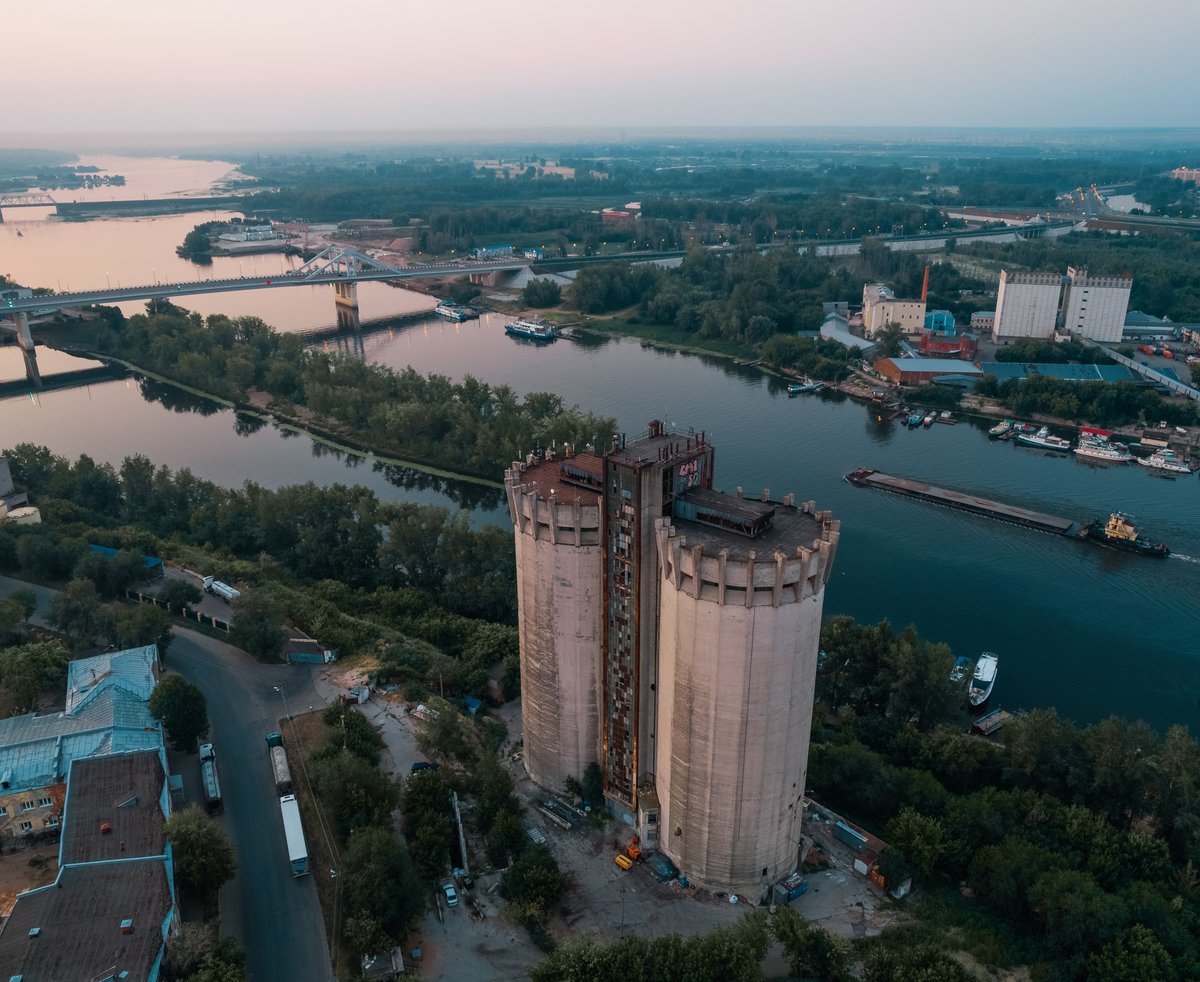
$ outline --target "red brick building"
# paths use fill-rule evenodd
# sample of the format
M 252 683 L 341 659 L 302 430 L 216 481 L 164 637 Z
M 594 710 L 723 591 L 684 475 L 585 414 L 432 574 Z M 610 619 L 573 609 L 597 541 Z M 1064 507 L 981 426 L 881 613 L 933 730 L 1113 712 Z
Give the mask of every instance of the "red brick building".
M 978 338 L 970 334 L 946 334 L 931 331 L 921 336 L 920 347 L 920 354 L 927 358 L 957 359 L 974 362 L 978 348 Z

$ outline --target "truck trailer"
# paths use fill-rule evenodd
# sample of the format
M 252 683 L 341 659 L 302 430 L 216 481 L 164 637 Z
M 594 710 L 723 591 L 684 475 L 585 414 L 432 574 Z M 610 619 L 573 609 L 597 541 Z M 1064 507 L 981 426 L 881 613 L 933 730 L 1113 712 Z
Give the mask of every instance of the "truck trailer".
M 294 795 L 287 795 L 280 798 L 281 810 L 288 850 L 293 876 L 300 876 L 309 873 L 308 854 L 302 827 L 298 805 Z
M 217 768 L 214 746 L 210 743 L 200 746 L 201 772 L 206 809 L 209 814 L 217 814 L 223 811 L 223 803 Z
M 291 794 L 293 786 L 285 750 L 281 745 L 271 746 L 269 751 L 271 759 L 272 772 L 277 793 L 281 796 Z
M 241 592 L 221 581 L 218 581 L 210 576 L 203 579 L 203 586 L 206 591 L 224 600 L 228 603 L 240 595 Z

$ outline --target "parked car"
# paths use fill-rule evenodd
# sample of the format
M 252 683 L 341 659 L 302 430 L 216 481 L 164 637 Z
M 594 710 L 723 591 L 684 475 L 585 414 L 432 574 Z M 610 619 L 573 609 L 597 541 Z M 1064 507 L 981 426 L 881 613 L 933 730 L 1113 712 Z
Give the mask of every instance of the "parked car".
M 616 855 L 615 860 L 616 865 L 617 865 L 624 870 L 630 870 L 635 863 L 625 854 L 621 853 Z
M 443 889 L 445 893 L 447 906 L 452 907 L 457 906 L 458 902 L 458 897 L 454 886 L 450 883 L 443 884 Z

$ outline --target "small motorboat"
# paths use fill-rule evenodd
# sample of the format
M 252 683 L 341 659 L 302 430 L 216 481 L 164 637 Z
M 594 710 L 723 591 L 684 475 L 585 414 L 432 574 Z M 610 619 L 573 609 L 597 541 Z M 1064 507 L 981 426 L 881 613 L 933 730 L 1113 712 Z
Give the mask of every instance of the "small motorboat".
M 936 416 L 932 413 L 927 414 L 923 420 L 923 424 L 924 428 L 929 428 L 932 424 Z
M 1010 420 L 1004 420 L 989 429 L 988 434 L 990 438 L 998 438 L 1008 433 L 1014 427 L 1014 421 Z
M 921 424 L 922 420 L 922 414 L 919 412 L 914 412 L 907 418 L 907 425 L 911 427 L 915 427 Z

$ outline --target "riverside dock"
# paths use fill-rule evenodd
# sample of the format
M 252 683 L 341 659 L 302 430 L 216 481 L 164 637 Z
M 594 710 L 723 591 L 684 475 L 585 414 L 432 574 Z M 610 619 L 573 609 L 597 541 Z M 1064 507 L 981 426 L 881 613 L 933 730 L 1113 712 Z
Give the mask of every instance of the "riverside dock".
M 870 469 L 860 468 L 847 475 L 845 480 L 857 486 L 887 491 L 978 514 L 1056 534 L 1073 536 L 1078 534 L 1080 523 L 1072 520 L 1037 512 L 964 493 L 935 487 L 927 483 L 883 474 Z

